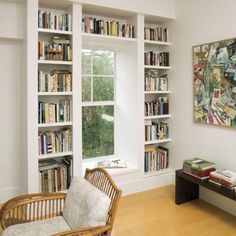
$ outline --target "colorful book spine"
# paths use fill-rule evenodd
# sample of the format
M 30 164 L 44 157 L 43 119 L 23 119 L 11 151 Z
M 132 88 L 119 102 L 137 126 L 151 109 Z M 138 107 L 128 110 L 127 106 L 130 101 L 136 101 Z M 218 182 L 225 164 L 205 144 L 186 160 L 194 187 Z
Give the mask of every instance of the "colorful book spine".
M 110 21 L 102 19 L 98 19 L 90 16 L 87 16 L 82 19 L 82 32 L 86 33 L 97 34 L 105 35 L 110 36 L 122 37 L 131 38 L 135 38 L 135 29 L 134 25 L 122 23 L 116 20 L 110 20 Z
M 145 26 L 144 29 L 144 39 L 147 40 L 163 42 L 168 42 L 168 39 L 169 35 L 168 30 L 167 28 L 159 27 L 160 26 L 151 27 Z
M 40 124 L 49 123 L 66 122 L 70 122 L 71 120 L 71 101 L 69 100 L 60 100 L 59 103 L 53 103 L 39 102 L 38 111 L 38 123 Z
M 169 107 L 168 98 L 166 97 L 158 97 L 158 99 L 154 101 L 149 102 L 145 102 L 144 109 L 145 116 L 151 116 L 162 115 L 169 114 Z
M 151 148 L 151 149 L 148 147 L 145 148 L 144 159 L 144 170 L 145 172 L 156 171 L 166 169 L 168 168 L 169 157 L 168 154 L 168 149 L 160 147 L 153 149 L 155 148 Z
M 145 65 L 156 66 L 169 66 L 169 52 L 159 52 L 149 51 L 144 53 L 144 61 Z
M 40 10 L 42 9 L 38 10 L 38 28 L 49 29 L 55 30 L 70 31 L 72 30 L 72 19 L 71 14 L 65 13 L 58 13 L 51 11 Z
M 38 92 L 71 92 L 72 90 L 72 74 L 68 71 L 53 71 L 50 73 L 45 72 L 43 71 L 39 71 L 38 76 Z

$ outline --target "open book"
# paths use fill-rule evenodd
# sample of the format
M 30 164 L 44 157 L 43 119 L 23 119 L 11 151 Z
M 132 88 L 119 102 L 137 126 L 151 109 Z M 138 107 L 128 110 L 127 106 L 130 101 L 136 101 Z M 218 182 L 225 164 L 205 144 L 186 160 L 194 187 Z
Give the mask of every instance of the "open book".
M 127 166 L 127 162 L 126 164 L 125 160 L 118 158 L 113 158 L 111 159 L 99 161 L 97 163 L 97 167 L 108 168 L 126 168 Z

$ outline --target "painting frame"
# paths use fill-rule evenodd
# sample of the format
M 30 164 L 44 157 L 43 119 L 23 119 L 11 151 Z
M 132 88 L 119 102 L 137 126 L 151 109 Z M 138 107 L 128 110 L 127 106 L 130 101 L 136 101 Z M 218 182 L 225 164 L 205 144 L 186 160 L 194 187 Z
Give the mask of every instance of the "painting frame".
M 194 123 L 212 125 L 223 127 L 227 127 L 236 128 L 236 37 L 200 44 L 192 47 L 192 61 L 193 79 L 192 77 L 193 85 L 193 117 Z

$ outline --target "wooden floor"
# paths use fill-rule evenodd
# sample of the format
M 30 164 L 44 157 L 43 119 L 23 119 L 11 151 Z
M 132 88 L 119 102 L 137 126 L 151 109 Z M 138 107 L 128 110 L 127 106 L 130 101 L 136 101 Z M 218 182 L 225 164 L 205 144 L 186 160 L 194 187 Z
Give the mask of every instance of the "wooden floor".
M 119 206 L 112 236 L 190 236 L 236 236 L 236 218 L 229 214 L 201 200 L 196 200 L 192 202 L 179 205 L 174 204 L 174 186 L 166 186 L 157 189 L 128 196 L 122 198 Z
M 174 202 L 174 186 L 166 186 L 157 189 L 123 197 L 122 198 L 118 210 L 113 231 L 111 236 L 236 236 L 236 218 L 229 214 L 201 200 L 197 200 L 177 206 Z

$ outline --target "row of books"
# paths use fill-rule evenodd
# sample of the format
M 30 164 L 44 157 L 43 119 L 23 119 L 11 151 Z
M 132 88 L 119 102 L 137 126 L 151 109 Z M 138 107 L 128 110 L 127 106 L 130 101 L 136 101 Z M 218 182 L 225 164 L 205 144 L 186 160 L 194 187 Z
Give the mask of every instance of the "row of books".
M 39 110 L 38 119 L 39 124 L 46 123 L 66 122 L 72 121 L 71 120 L 71 101 L 69 100 L 60 100 L 59 103 L 51 103 L 41 102 L 40 100 L 38 110 Z
M 183 165 L 183 171 L 187 174 L 199 179 L 204 180 L 204 179 L 208 179 L 211 172 L 216 170 L 215 169 L 216 164 L 212 162 L 207 161 L 200 158 L 192 158 L 194 159 L 190 159 L 184 160 Z
M 168 168 L 169 158 L 169 150 L 166 148 L 159 146 L 161 147 L 156 147 L 152 145 L 148 145 L 150 146 L 146 146 L 145 150 L 144 159 L 144 170 L 145 172 L 156 171 L 166 169 Z
M 192 159 L 184 160 L 183 165 L 183 172 L 195 178 L 202 180 L 209 180 L 209 183 L 225 188 L 232 191 L 234 193 L 236 193 L 236 172 L 230 170 L 224 169 L 216 170 L 216 164 L 212 162 L 199 158 L 194 158 Z
M 39 131 L 38 134 L 38 147 L 39 155 L 51 154 L 54 153 L 67 152 L 72 150 L 72 134 L 71 129 L 67 128 L 68 129 L 65 129 L 57 131 L 49 131 L 43 132 Z
M 144 111 L 145 116 L 153 116 L 160 115 L 169 114 L 169 107 L 168 98 L 166 97 L 158 97 L 157 100 L 154 100 L 150 102 L 145 102 Z
M 135 37 L 135 33 L 134 26 L 130 24 L 122 24 L 121 22 L 114 20 L 109 21 L 107 20 L 99 19 L 92 17 L 87 16 L 82 19 L 82 32 L 94 34 L 98 34 L 112 36 L 122 37 L 133 38 Z
M 38 59 L 41 60 L 47 60 L 66 61 L 71 61 L 72 59 L 72 51 L 70 43 L 70 40 L 61 38 L 59 37 L 52 37 L 50 41 L 39 41 L 38 44 Z
M 147 91 L 167 91 L 168 89 L 168 75 L 166 74 L 160 76 L 156 75 L 153 75 L 149 73 L 147 73 L 145 74 L 144 83 L 144 90 Z
M 144 53 L 144 61 L 145 65 L 160 66 L 169 66 L 169 52 L 160 52 L 162 53 L 151 51 L 149 51 Z
M 225 169 L 221 169 L 221 170 L 214 171 L 210 173 L 209 180 L 210 182 L 219 186 L 221 186 L 226 188 L 234 192 L 236 192 L 236 172 L 234 172 L 230 170 Z
M 169 138 L 169 124 L 164 122 L 154 122 L 150 120 L 146 120 L 148 121 L 145 121 L 145 141 L 154 141 Z
M 157 41 L 164 42 L 168 42 L 168 30 L 167 28 L 159 27 L 160 26 L 152 27 L 146 27 L 148 26 L 144 27 L 144 39 L 146 40 Z
M 71 14 L 65 13 L 58 13 L 50 11 L 40 10 L 38 10 L 38 28 L 40 28 L 56 30 L 71 31 L 72 29 L 72 19 Z
M 45 72 L 43 71 L 39 71 L 38 80 L 38 92 L 68 92 L 72 91 L 72 77 L 71 72 L 70 72 L 66 70 L 55 70 L 50 73 Z
M 65 158 L 60 162 L 56 162 L 54 159 L 39 162 L 39 184 L 40 192 L 53 192 L 62 191 L 68 189 L 72 180 L 72 159 L 69 157 Z

